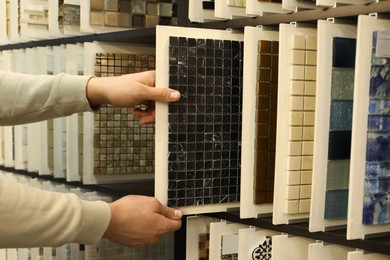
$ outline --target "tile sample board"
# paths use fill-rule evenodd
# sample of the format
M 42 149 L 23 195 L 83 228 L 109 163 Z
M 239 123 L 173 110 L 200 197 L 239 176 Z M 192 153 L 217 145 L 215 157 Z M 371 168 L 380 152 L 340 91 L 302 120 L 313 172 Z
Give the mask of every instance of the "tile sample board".
M 322 242 L 318 242 L 316 243 L 309 244 L 308 251 L 308 260 L 343 260 L 347 259 L 348 252 L 356 249 L 341 246 L 336 244 L 327 244 Z
M 175 207 L 181 207 L 185 214 L 219 211 L 238 206 L 240 187 L 240 176 L 242 104 L 242 80 L 243 34 L 226 31 L 157 26 L 156 70 L 156 87 L 168 87 L 179 90 L 183 96 L 178 102 L 167 104 L 156 103 L 156 150 L 155 195 L 164 204 Z
M 277 104 L 278 72 L 279 35 L 278 31 L 273 31 L 255 27 L 245 27 L 244 65 L 243 94 L 242 145 L 241 174 L 241 187 L 240 216 L 243 218 L 251 218 L 256 217 L 260 214 L 272 213 L 272 207 L 274 184 L 274 176 L 276 133 L 276 114 Z
M 107 105 L 103 105 L 97 113 L 84 113 L 84 153 L 83 182 L 89 184 L 115 182 L 123 182 L 133 180 L 149 179 L 153 178 L 154 172 L 154 125 L 138 125 L 138 118 L 133 116 L 133 108 L 123 108 Z M 95 42 L 93 43 L 85 43 L 84 54 L 85 74 L 93 74 L 99 77 L 117 76 L 130 73 L 135 73 L 155 69 L 155 50 L 153 46 L 142 45 L 144 46 L 115 43 L 109 43 Z
M 309 244 L 316 242 L 310 239 L 305 238 L 296 236 L 290 236 L 286 234 L 281 234 L 283 235 L 279 235 L 273 236 L 272 240 L 273 250 L 272 260 L 283 260 L 287 259 L 292 260 L 297 260 L 308 259 L 308 250 Z
M 248 228 L 239 230 L 239 246 L 238 255 L 239 259 L 248 259 L 263 260 L 272 259 L 272 237 L 276 235 L 280 235 L 280 233 L 274 231 L 263 229 L 259 229 L 252 227 Z
M 376 73 L 376 69 L 388 68 L 388 58 L 385 58 L 388 44 L 386 31 L 390 25 L 390 20 L 380 19 L 373 15 L 369 16 L 360 15 L 358 21 L 357 53 L 356 60 L 355 82 L 352 133 L 350 173 L 349 189 L 347 239 L 363 239 L 370 236 L 378 236 L 382 233 L 390 231 L 390 219 L 385 211 L 388 206 L 387 199 L 389 192 L 386 182 L 388 171 L 387 141 L 390 131 L 389 125 L 385 122 L 388 116 L 387 101 L 387 91 L 382 91 L 387 83 L 386 77 Z M 380 32 L 384 34 L 379 38 Z
M 292 221 L 306 221 L 309 215 L 310 207 L 312 172 L 312 164 L 314 131 L 316 83 L 317 32 L 316 28 L 309 28 L 293 24 L 280 24 L 279 37 L 280 44 L 278 85 L 283 87 L 278 87 L 277 127 L 276 146 L 273 224 L 286 224 Z
M 210 223 L 217 222 L 221 221 L 218 219 L 202 216 L 189 216 L 187 219 L 186 245 L 186 259 L 191 260 L 210 259 L 209 256 L 210 244 L 209 246 L 210 240 Z
M 357 250 L 353 252 L 348 252 L 348 255 L 347 260 L 386 260 L 388 259 L 388 255 L 384 255 L 375 253 L 366 252 L 362 250 Z
M 316 0 L 316 4 L 319 6 L 328 6 L 335 7 L 339 4 L 366 4 L 371 3 L 376 1 L 372 0 Z
M 325 231 L 326 228 L 338 226 L 345 228 L 347 215 L 348 195 L 349 166 L 351 139 L 353 94 L 356 40 L 356 26 L 338 23 L 333 20 L 324 21 L 320 20 L 318 24 L 318 65 L 317 72 L 315 130 L 312 185 L 312 196 L 309 227 L 310 231 Z
M 264 0 L 247 0 L 246 3 L 246 14 L 256 16 L 267 15 L 267 13 L 286 13 L 289 11 L 282 8 L 282 1 L 280 0 L 270 0 L 272 1 Z

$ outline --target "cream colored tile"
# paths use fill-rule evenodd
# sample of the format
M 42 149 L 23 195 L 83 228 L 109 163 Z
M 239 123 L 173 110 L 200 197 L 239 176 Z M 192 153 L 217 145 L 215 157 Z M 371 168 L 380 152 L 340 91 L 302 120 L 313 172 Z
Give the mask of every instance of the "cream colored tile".
M 314 140 L 314 127 L 303 127 L 303 131 L 302 131 L 303 133 L 302 140 Z
M 301 171 L 301 175 L 300 173 L 301 178 L 300 183 L 303 184 L 311 184 L 312 182 L 312 171 L 308 170 L 309 171 Z
M 304 110 L 313 110 L 314 112 L 315 108 L 315 104 L 316 100 L 315 97 L 311 96 L 307 97 L 304 97 Z
M 299 201 L 297 200 L 286 200 L 285 210 L 285 214 L 297 214 L 299 211 Z
M 290 105 L 290 110 L 295 111 L 302 111 L 304 107 L 304 100 L 302 96 L 291 96 L 290 99 L 291 100 Z
M 302 155 L 313 155 L 313 143 L 315 142 L 311 141 L 305 141 L 303 142 L 302 143 Z
M 288 171 L 286 177 L 286 184 L 289 185 L 299 185 L 301 182 L 301 175 L 300 171 Z
M 289 200 L 295 200 L 300 198 L 300 188 L 301 186 L 299 185 L 295 185 L 297 186 L 287 186 L 286 189 L 286 199 Z
M 291 80 L 305 80 L 305 66 L 303 65 L 291 65 L 291 74 L 290 76 Z
M 292 64 L 300 65 L 304 65 L 305 63 L 305 51 L 301 50 L 292 50 L 291 53 L 292 56 L 291 59 Z
M 104 12 L 102 11 L 91 11 L 90 14 L 90 24 L 93 25 L 104 25 Z
M 306 81 L 305 84 L 304 94 L 307 96 L 315 96 L 316 94 L 316 82 Z
M 302 140 L 302 133 L 303 135 L 302 127 L 289 127 L 289 140 L 292 141 L 298 141 Z
M 309 213 L 310 211 L 310 201 L 312 200 L 308 199 L 302 199 L 304 200 L 299 200 L 299 213 Z
M 288 155 L 293 156 L 297 156 L 302 154 L 302 142 L 298 141 L 293 142 L 289 141 L 288 144 Z
M 306 37 L 303 35 L 293 35 L 292 42 L 292 49 L 305 49 L 306 47 Z
M 302 158 L 301 163 L 302 161 L 301 168 L 303 170 L 312 170 L 313 161 L 313 157 L 311 156 L 302 156 Z
M 307 80 L 315 81 L 316 79 L 316 67 L 314 66 L 305 66 L 304 73 L 304 79 Z
M 300 187 L 299 195 L 300 199 L 307 199 L 311 198 L 311 191 L 312 185 L 302 185 L 298 186 Z
M 311 50 L 317 50 L 317 37 L 315 36 L 307 36 L 306 39 L 306 49 Z
M 315 118 L 315 112 L 304 112 L 304 116 L 303 125 L 306 126 L 314 126 Z
M 305 64 L 308 65 L 314 65 L 314 67 L 317 63 L 317 52 L 315 51 L 306 51 L 305 54 Z
M 290 111 L 289 125 L 292 126 L 302 126 L 303 122 L 303 112 L 299 111 L 292 111 L 291 113 Z
M 304 81 L 291 81 L 290 90 L 291 95 L 304 95 L 305 86 Z
M 301 168 L 301 157 L 299 156 L 290 156 L 289 155 L 288 160 L 287 170 L 294 171 L 300 170 Z

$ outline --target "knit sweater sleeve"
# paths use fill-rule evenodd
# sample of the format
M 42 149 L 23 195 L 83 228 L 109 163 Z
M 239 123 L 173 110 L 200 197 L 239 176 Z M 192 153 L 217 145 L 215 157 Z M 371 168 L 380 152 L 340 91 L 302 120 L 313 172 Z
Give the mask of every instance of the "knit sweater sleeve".
M 93 244 L 98 242 L 102 237 L 108 225 L 111 216 L 110 209 L 107 203 L 99 201 L 94 202 L 81 200 L 75 194 L 66 194 L 47 191 L 25 186 L 16 182 L 8 177 L 0 176 L 0 227 L 2 231 L 0 233 L 0 248 L 56 246 L 72 242 L 76 243 Z
M 74 113 L 92 111 L 86 96 L 86 85 L 91 76 L 75 76 L 62 73 L 54 76 L 44 75 L 39 76 L 0 71 L 0 125 L 12 125 L 29 123 L 58 117 L 67 116 Z

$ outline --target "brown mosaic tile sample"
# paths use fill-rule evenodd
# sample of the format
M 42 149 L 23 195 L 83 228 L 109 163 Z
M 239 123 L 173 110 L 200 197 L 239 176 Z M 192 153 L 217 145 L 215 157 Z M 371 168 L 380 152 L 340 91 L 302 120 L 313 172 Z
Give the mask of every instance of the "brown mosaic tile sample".
M 105 105 L 101 107 L 100 111 L 94 115 L 94 170 L 95 174 L 126 174 L 149 173 L 154 173 L 154 125 L 138 125 L 138 119 L 133 116 L 133 108 L 123 108 Z M 131 73 L 155 69 L 155 56 L 147 55 L 121 54 L 113 53 L 97 53 L 95 60 L 95 76 L 116 76 Z
M 258 60 L 257 91 L 256 122 L 255 156 L 256 163 L 254 171 L 254 188 L 253 199 L 255 204 L 272 203 L 273 201 L 274 179 L 275 157 L 276 133 L 277 90 L 278 80 L 278 61 L 279 43 L 276 41 L 270 41 L 260 40 L 258 43 Z

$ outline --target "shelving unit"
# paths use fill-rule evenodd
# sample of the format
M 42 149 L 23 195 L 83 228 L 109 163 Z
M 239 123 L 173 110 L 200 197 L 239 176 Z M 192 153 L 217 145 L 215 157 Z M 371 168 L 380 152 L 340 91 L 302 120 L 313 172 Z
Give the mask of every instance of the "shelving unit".
M 390 1 L 380 1 L 375 3 L 363 5 L 344 5 L 334 8 L 321 9 L 302 11 L 286 14 L 269 14 L 259 17 L 234 19 L 236 20 L 217 21 L 200 24 L 191 24 L 188 18 L 188 1 L 178 1 L 178 26 L 190 27 L 220 29 L 233 29 L 242 30 L 246 26 L 277 26 L 281 23 L 299 22 L 306 23 L 313 23 L 320 19 L 334 18 L 347 19 L 356 21 L 358 15 L 363 14 L 378 13 L 379 16 L 387 16 L 390 11 Z M 390 255 L 390 236 L 363 240 L 346 240 L 346 230 L 319 232 L 309 232 L 308 228 L 308 224 L 292 224 L 272 225 L 272 217 L 259 218 L 241 219 L 238 212 L 223 212 L 219 213 L 203 214 L 212 217 L 256 227 L 263 228 L 331 243 L 383 254 Z M 20 49 L 44 46 L 51 46 L 74 43 L 100 41 L 103 42 L 121 42 L 143 44 L 156 44 L 156 28 L 146 28 L 97 34 L 67 37 L 3 45 L 0 45 L 0 51 Z M 142 183 L 109 184 L 101 185 L 84 185 L 79 182 L 73 182 L 69 183 L 62 179 L 55 179 L 49 176 L 39 176 L 38 174 L 25 171 L 18 171 L 11 168 L 4 167 L 0 167 L 0 170 L 12 172 L 38 178 L 50 180 L 75 186 L 103 192 L 116 196 L 122 196 L 128 194 L 132 194 L 153 195 L 154 182 L 150 181 Z M 175 259 L 185 259 L 185 255 L 186 219 L 183 219 L 183 228 L 175 233 Z

